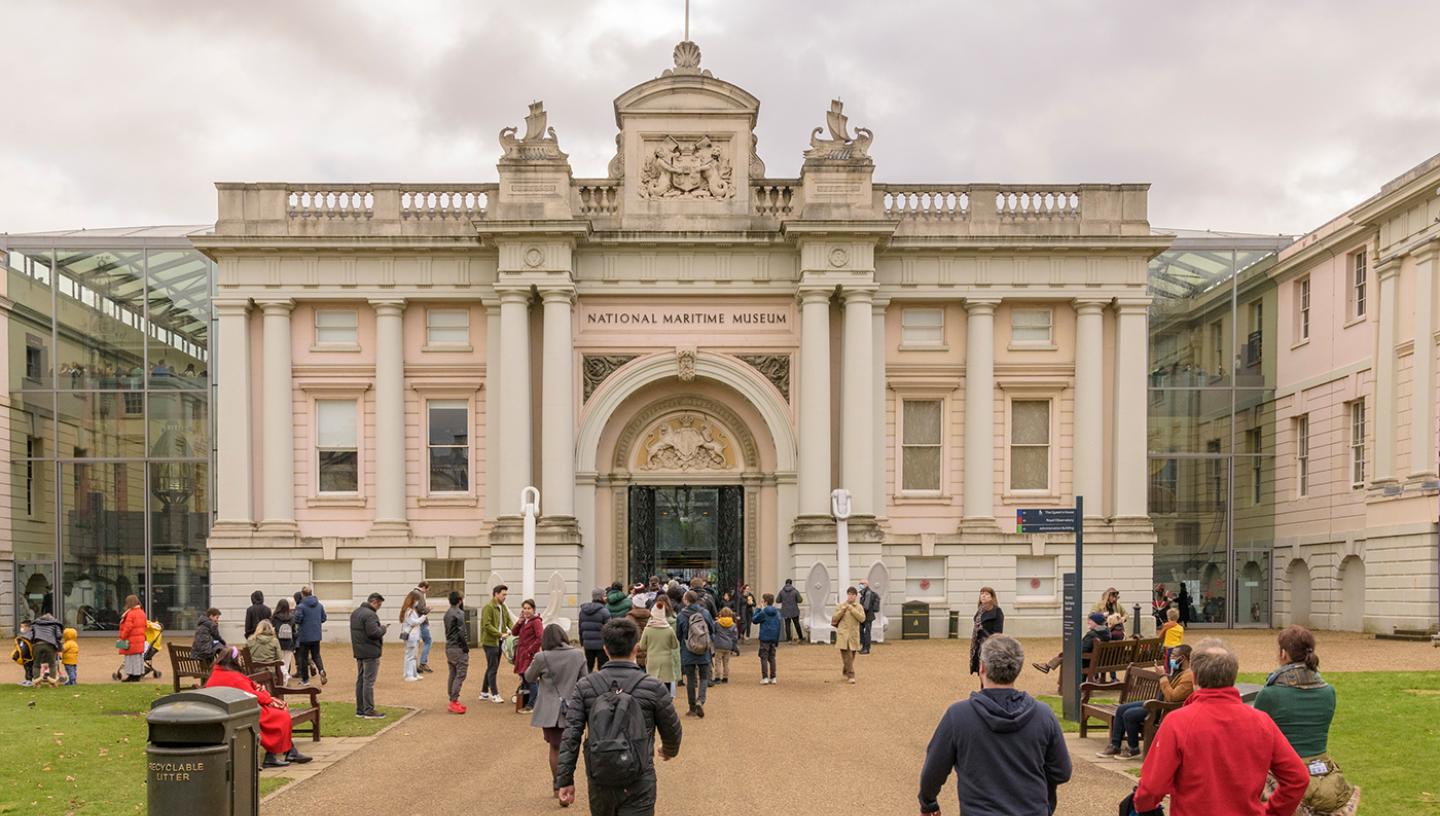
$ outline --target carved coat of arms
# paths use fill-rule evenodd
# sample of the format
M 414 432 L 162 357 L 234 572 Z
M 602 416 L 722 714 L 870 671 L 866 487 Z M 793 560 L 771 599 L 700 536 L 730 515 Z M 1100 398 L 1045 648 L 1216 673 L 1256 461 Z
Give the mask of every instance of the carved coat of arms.
M 644 439 L 642 470 L 675 470 L 682 471 L 726 469 L 729 465 L 726 454 L 728 442 L 723 434 L 704 419 L 688 415 L 664 422 Z
M 678 198 L 711 199 L 734 197 L 734 188 L 732 183 L 733 169 L 722 148 L 706 136 L 693 141 L 679 141 L 672 136 L 667 138 L 646 157 L 641 176 L 641 198 Z

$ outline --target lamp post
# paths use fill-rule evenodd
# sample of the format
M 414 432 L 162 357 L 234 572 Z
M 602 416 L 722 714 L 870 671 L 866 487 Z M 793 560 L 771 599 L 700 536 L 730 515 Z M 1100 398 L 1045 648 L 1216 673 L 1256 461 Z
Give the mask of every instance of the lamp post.
M 837 539 L 838 573 L 837 601 L 843 600 L 846 590 L 850 585 L 850 574 L 848 528 L 848 520 L 852 511 L 851 493 L 842 487 L 832 491 L 831 498 L 832 514 L 836 521 Z
M 540 492 L 535 486 L 528 486 L 522 489 L 520 497 L 523 520 L 522 545 L 522 600 L 534 598 L 536 565 L 536 519 L 540 511 Z

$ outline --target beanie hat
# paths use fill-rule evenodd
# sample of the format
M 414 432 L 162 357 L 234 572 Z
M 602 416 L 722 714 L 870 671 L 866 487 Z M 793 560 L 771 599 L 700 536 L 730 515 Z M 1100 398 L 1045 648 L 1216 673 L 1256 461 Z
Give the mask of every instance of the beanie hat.
M 1089 614 L 1089 622 L 1102 626 L 1106 625 L 1107 620 L 1105 614 L 1097 611 Z

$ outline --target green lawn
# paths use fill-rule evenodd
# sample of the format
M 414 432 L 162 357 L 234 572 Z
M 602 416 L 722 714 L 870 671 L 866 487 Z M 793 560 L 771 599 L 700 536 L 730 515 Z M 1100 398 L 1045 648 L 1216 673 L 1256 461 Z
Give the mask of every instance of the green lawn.
M 114 814 L 139 813 L 145 810 L 145 751 L 147 735 L 145 716 L 152 701 L 170 692 L 169 684 L 107 684 L 32 690 L 11 685 L 0 687 L 0 781 L 0 814 Z M 372 735 L 404 713 L 402 708 L 382 708 L 391 719 L 375 721 L 355 719 L 352 701 L 322 702 L 322 733 L 327 737 Z M 280 788 L 286 780 L 261 774 L 261 794 Z

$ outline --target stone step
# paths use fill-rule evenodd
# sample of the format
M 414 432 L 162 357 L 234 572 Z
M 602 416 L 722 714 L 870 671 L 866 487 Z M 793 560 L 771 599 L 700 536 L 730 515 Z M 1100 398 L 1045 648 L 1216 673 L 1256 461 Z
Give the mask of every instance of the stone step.
M 1375 634 L 1376 640 L 1386 640 L 1420 642 L 1429 642 L 1433 637 L 1430 633 L 1422 632 L 1406 632 L 1396 631 L 1395 633 L 1389 634 Z
M 1395 628 L 1394 634 L 1399 635 L 1416 636 L 1420 636 L 1428 638 L 1440 632 L 1437 628 L 1433 627 L 1428 629 L 1405 629 Z

